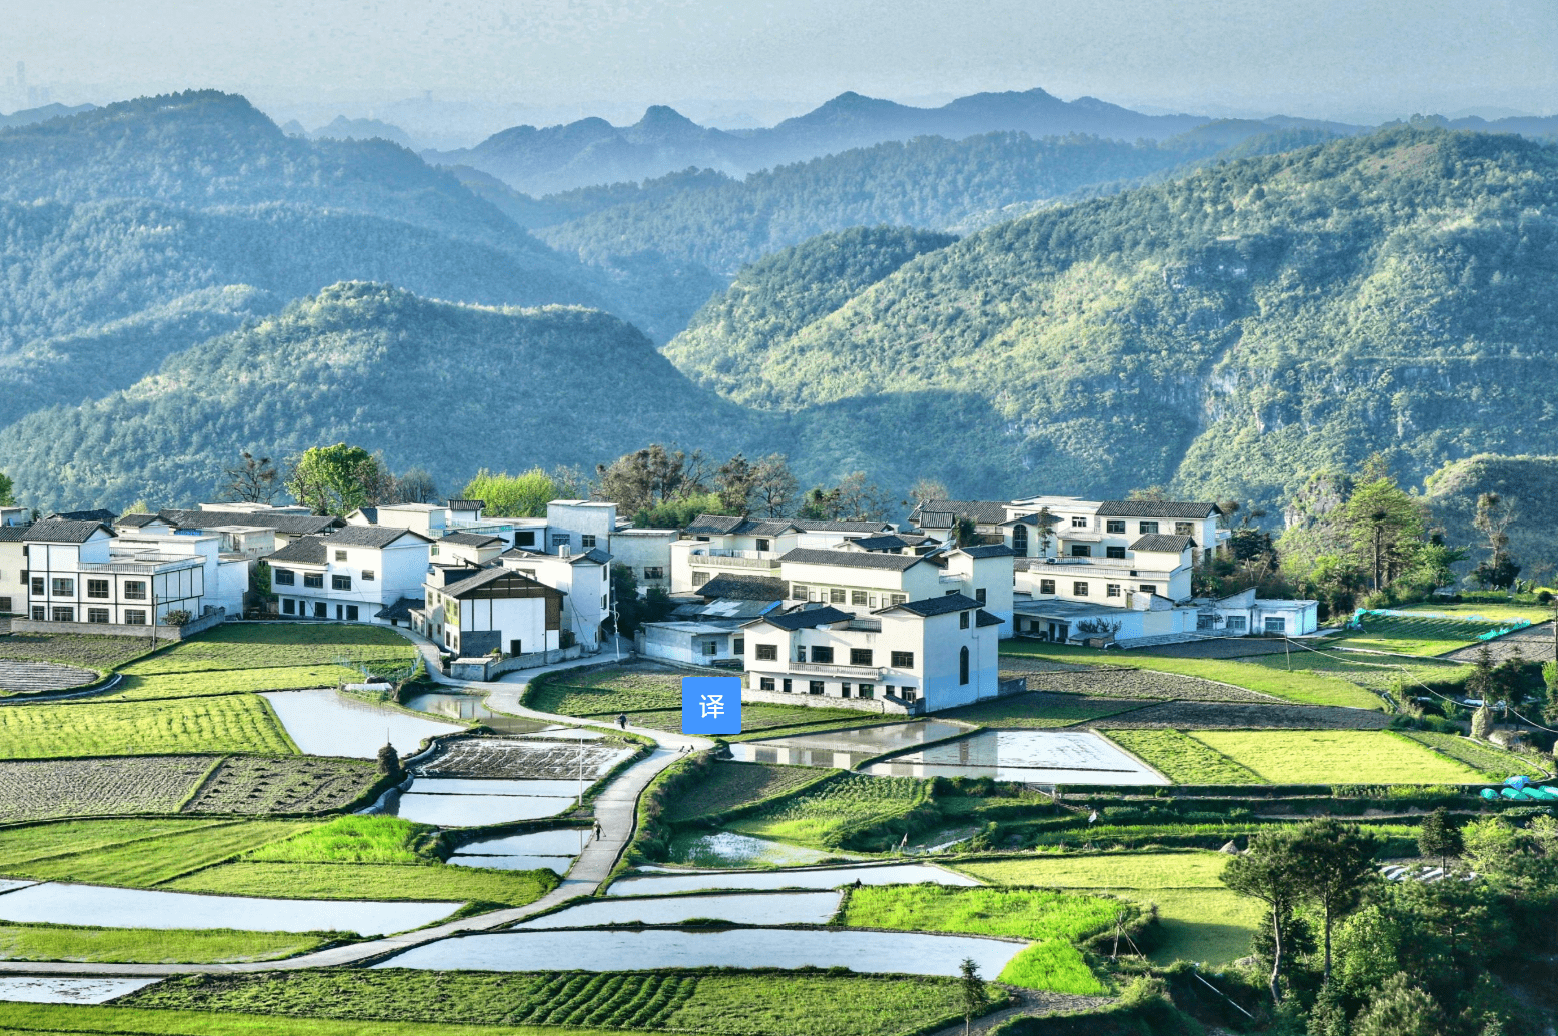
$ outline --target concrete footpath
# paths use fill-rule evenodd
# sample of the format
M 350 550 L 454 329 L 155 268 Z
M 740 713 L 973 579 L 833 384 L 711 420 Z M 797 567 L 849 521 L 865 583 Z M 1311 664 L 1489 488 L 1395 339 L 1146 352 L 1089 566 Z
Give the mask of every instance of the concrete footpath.
M 695 751 L 713 746 L 709 740 L 649 728 L 627 727 L 628 731 L 656 741 L 654 750 L 611 781 L 595 799 L 593 807 L 604 836 L 589 841 L 557 888 L 533 903 L 476 915 L 397 935 L 324 950 L 282 960 L 224 964 L 112 964 L 0 961 L 0 974 L 106 976 L 162 976 L 197 973 L 246 973 L 360 965 L 448 937 L 506 927 L 552 908 L 569 899 L 595 893 L 609 875 L 636 830 L 638 799 L 652 779 L 689 749 Z M 521 706 L 519 702 L 529 681 L 542 673 L 608 662 L 614 655 L 606 653 L 549 666 L 507 674 L 501 682 L 460 681 L 443 676 L 433 664 L 428 669 L 435 682 L 468 693 L 486 693 L 486 707 L 496 712 L 576 727 L 586 725 L 580 718 L 541 712 Z M 416 644 L 426 659 L 436 664 L 437 646 L 404 630 L 396 630 Z

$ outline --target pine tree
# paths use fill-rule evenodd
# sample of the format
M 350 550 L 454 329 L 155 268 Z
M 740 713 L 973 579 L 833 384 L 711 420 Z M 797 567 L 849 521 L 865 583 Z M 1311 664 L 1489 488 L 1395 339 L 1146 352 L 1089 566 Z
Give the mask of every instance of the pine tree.
M 1419 829 L 1418 842 L 1419 852 L 1426 857 L 1438 856 L 1441 860 L 1441 868 L 1446 870 L 1448 857 L 1462 853 L 1464 845 L 1459 828 L 1450 817 L 1446 808 L 1438 807 L 1425 819 Z

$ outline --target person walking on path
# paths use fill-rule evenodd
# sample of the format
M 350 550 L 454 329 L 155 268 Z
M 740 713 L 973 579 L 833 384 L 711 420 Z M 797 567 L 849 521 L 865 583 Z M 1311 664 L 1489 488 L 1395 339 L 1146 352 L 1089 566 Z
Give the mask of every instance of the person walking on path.
M 625 713 L 620 713 L 617 719 L 617 723 L 620 729 L 625 731 L 627 724 L 627 718 Z
M 595 819 L 593 827 L 593 840 L 599 840 L 603 838 L 603 829 L 599 819 Z

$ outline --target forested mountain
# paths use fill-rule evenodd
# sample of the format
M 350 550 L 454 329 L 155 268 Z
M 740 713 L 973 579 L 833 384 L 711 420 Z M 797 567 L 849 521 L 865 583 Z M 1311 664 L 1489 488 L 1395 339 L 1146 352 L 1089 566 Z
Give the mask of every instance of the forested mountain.
M 688 383 L 634 327 L 599 311 L 570 308 L 490 309 L 430 301 L 384 285 L 336 284 L 240 331 L 217 337 L 170 358 L 157 373 L 99 402 L 40 411 L 0 432 L 0 464 L 36 507 L 53 508 L 90 500 L 120 507 L 141 496 L 156 501 L 189 501 L 211 496 L 225 466 L 244 448 L 279 457 L 322 443 L 348 441 L 381 451 L 395 471 L 415 464 L 434 472 L 441 485 L 460 485 L 480 466 L 520 470 L 536 464 L 592 465 L 652 441 L 690 441 L 718 452 L 774 440 L 764 421 Z
M 998 455 L 979 458 L 1003 483 L 947 477 L 957 494 L 1005 494 L 1018 480 L 1054 491 L 1110 495 L 1157 482 L 1203 498 L 1276 501 L 1316 468 L 1348 468 L 1377 450 L 1413 482 L 1454 458 L 1481 452 L 1558 453 L 1558 411 L 1552 404 L 1558 319 L 1558 149 L 1511 136 L 1400 128 L 1289 153 L 1222 164 L 1177 180 L 1000 224 L 916 259 L 791 333 L 770 337 L 737 320 L 701 325 L 667 347 L 685 371 L 736 401 L 764 409 L 814 412 L 819 406 L 862 413 L 886 398 L 923 402 L 912 423 L 870 425 L 873 437 L 911 437 L 966 457 L 967 415 L 987 409 L 999 431 Z
M 1429 477 L 1426 484 L 1426 500 L 1435 521 L 1443 526 L 1446 541 L 1454 546 L 1473 548 L 1468 567 L 1489 557 L 1486 536 L 1474 525 L 1479 496 L 1493 492 L 1513 507 L 1514 519 L 1508 527 L 1509 553 L 1522 568 L 1520 579 L 1551 580 L 1558 568 L 1558 456 L 1502 456 L 1481 454 L 1451 463 Z
M 667 106 L 651 106 L 637 124 L 616 128 L 603 119 L 591 118 L 552 127 L 517 126 L 499 133 L 471 148 L 447 152 L 424 152 L 424 157 L 444 165 L 464 165 L 491 174 L 522 193 L 543 194 L 598 184 L 649 179 L 692 166 L 735 175 L 887 141 L 934 135 L 957 139 L 997 131 L 1018 131 L 1035 137 L 1081 134 L 1126 140 L 1167 138 L 1209 121 L 1199 116 L 1149 116 L 1087 97 L 1066 103 L 1038 88 L 1023 92 L 986 93 L 959 98 L 940 108 L 917 108 L 846 92 L 808 113 L 769 128 L 730 132 L 699 126 Z
M 91 104 L 68 106 L 57 102 L 34 108 L 18 110 L 9 115 L 0 114 L 0 128 L 24 126 L 54 118 L 92 110 L 95 106 Z

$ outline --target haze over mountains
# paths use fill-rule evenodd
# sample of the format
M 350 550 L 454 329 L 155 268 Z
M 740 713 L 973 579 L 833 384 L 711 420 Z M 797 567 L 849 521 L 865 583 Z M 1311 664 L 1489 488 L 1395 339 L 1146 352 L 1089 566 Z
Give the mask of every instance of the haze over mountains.
M 443 170 L 393 142 L 289 135 L 240 97 L 207 91 L 144 99 L 0 130 L 0 463 L 27 502 L 46 507 L 184 501 L 209 494 L 219 468 L 244 447 L 277 454 L 344 437 L 457 484 L 478 466 L 589 465 L 655 439 L 751 456 L 782 449 L 809 482 L 864 469 L 895 493 L 921 474 L 943 479 L 958 496 L 1008 496 L 1037 489 L 1111 496 L 1153 482 L 1190 494 L 1277 502 L 1316 467 L 1352 465 L 1378 449 L 1412 482 L 1472 453 L 1558 455 L 1551 372 L 1558 320 L 1558 148 L 1509 135 L 1450 133 L 1428 122 L 1369 134 L 1339 124 L 1149 116 L 1029 90 L 918 110 L 848 95 L 808 116 L 746 135 L 704 129 L 659 110 L 636 137 L 509 131 L 511 159 L 561 184 L 594 161 L 597 177 L 639 162 L 675 162 L 663 176 L 531 197 L 470 165 Z M 1441 485 L 1465 486 L 1512 471 L 1490 461 Z M 711 160 L 768 163 L 737 180 Z M 343 119 L 331 133 L 352 139 L 365 128 Z M 711 159 L 700 172 L 684 159 L 701 147 Z

